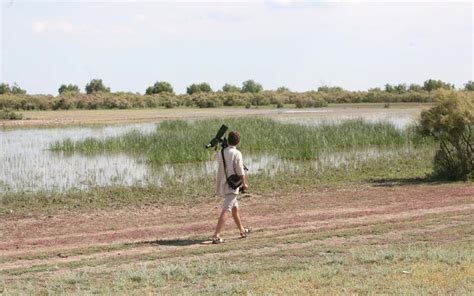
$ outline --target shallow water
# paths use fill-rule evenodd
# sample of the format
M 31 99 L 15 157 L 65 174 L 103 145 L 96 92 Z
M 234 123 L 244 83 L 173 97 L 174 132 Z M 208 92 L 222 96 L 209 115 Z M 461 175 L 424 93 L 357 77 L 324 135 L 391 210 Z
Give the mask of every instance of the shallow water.
M 132 130 L 139 130 L 146 133 L 155 130 L 157 124 L 151 123 L 135 124 L 120 125 L 97 127 L 73 127 L 42 129 L 25 129 L 0 131 L 0 193 L 11 192 L 62 192 L 74 189 L 85 190 L 92 186 L 121 185 L 129 186 L 134 185 L 144 185 L 148 183 L 160 184 L 165 180 L 171 179 L 185 181 L 195 176 L 210 175 L 215 175 L 216 166 L 214 161 L 186 164 L 169 164 L 151 167 L 142 159 L 122 153 L 84 155 L 79 153 L 67 154 L 48 151 L 50 144 L 63 139 L 80 140 L 88 137 L 99 138 L 119 135 Z M 382 150 L 375 148 L 360 150 L 347 150 L 342 152 L 322 153 L 313 162 L 309 163 L 319 169 L 344 165 L 354 165 L 366 159 L 381 157 L 390 157 L 394 150 L 390 149 Z M 281 171 L 295 171 L 307 163 L 283 160 L 273 155 L 245 155 L 245 163 L 250 168 L 249 175 L 262 172 L 273 175 Z M 335 122 L 354 118 L 352 115 L 348 117 L 333 117 L 327 118 L 309 117 L 276 118 L 286 122 L 315 125 L 328 121 Z M 386 115 L 366 117 L 370 121 L 386 120 L 403 129 L 413 120 L 413 116 L 409 115 L 388 117 Z

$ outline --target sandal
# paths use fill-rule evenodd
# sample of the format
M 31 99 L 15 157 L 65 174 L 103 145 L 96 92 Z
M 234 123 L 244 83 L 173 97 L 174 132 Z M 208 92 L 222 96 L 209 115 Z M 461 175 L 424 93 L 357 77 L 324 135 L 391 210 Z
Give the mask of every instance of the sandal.
M 241 238 L 246 238 L 248 234 L 250 234 L 252 232 L 252 228 L 250 227 L 248 228 L 244 228 L 244 232 L 240 233 Z
M 223 241 L 225 240 L 220 237 L 213 237 L 212 240 L 212 244 L 219 244 L 225 242 Z

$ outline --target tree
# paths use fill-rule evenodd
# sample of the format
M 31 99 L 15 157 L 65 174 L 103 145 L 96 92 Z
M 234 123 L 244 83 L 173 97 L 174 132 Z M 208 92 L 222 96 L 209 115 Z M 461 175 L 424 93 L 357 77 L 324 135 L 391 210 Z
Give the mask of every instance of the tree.
M 187 93 L 191 95 L 191 94 L 203 92 L 205 93 L 212 92 L 212 90 L 209 84 L 204 82 L 203 83 L 197 84 L 191 84 L 191 85 L 187 87 Z
M 240 88 L 237 86 L 226 83 L 222 88 L 222 91 L 225 92 L 240 92 Z
M 20 88 L 17 83 L 16 84 L 15 82 L 11 88 L 11 93 L 14 94 L 26 94 L 26 90 Z
M 385 84 L 384 88 L 385 92 L 391 93 L 394 92 L 394 88 L 393 86 L 389 84 Z
M 345 90 L 341 87 L 336 86 L 332 87 L 325 85 L 318 87 L 317 91 L 319 92 L 332 93 L 342 92 Z
M 58 93 L 61 94 L 66 92 L 75 93 L 79 93 L 80 91 L 79 87 L 76 85 L 70 84 L 68 85 L 62 84 L 58 90 Z
M 1 83 L 0 86 L 0 94 L 7 94 L 11 93 L 11 90 L 9 85 L 5 83 Z
M 469 93 L 463 94 L 458 92 L 450 91 L 443 91 L 440 95 L 434 107 L 422 112 L 420 122 L 419 131 L 421 135 L 432 137 L 440 143 L 439 149 L 436 153 L 434 161 L 434 171 L 436 176 L 452 180 L 474 178 L 474 93 Z
M 257 83 L 253 80 L 248 80 L 244 82 L 243 81 L 241 92 L 246 93 L 257 93 L 263 90 L 263 88 L 261 84 Z
M 276 91 L 280 93 L 286 92 L 290 92 L 290 89 L 284 86 L 280 86 L 282 87 L 278 87 Z
M 170 83 L 163 81 L 156 81 L 154 85 L 147 88 L 146 90 L 146 94 L 149 95 L 163 93 L 174 93 L 173 87 L 172 87 Z
M 381 88 L 377 87 L 373 88 L 368 89 L 368 92 L 378 92 L 382 91 Z
M 407 91 L 407 87 L 406 84 L 402 83 L 404 84 L 399 84 L 394 86 L 394 91 L 399 94 L 402 94 L 406 92 Z
M 467 91 L 474 91 L 474 81 L 469 81 L 464 85 L 464 89 Z
M 87 94 L 90 94 L 96 92 L 110 92 L 110 88 L 105 86 L 103 83 L 102 79 L 93 79 L 86 85 L 85 89 Z
M 429 92 L 439 89 L 445 89 L 447 90 L 454 89 L 454 85 L 447 83 L 444 82 L 440 80 L 436 80 L 430 79 L 426 81 L 425 81 L 423 85 L 423 89 Z
M 409 90 L 412 91 L 421 91 L 423 89 L 421 85 L 412 83 L 411 85 L 410 83 Z

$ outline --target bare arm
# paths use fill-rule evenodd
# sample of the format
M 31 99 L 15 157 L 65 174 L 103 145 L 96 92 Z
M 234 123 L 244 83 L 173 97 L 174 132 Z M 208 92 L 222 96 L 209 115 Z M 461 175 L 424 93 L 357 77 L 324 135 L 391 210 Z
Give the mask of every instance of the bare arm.
M 247 176 L 244 175 L 240 176 L 242 183 L 242 187 L 241 185 L 242 190 L 247 190 L 249 186 L 248 185 L 246 178 L 246 177 Z

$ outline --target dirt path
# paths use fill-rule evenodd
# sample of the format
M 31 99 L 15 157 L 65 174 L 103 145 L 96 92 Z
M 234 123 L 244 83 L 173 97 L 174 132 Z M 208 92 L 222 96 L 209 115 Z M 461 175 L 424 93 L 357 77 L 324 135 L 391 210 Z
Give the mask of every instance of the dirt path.
M 202 251 L 202 256 L 222 256 L 221 252 L 208 245 L 205 240 L 211 234 L 220 209 L 220 202 L 189 207 L 170 207 L 99 211 L 78 214 L 66 213 L 42 217 L 10 217 L 1 222 L 0 229 L 0 274 L 26 274 L 29 269 L 54 267 L 55 273 L 70 269 L 71 264 L 76 264 L 77 268 L 88 269 L 107 268 L 116 269 L 120 265 L 126 266 L 138 258 L 153 256 L 162 260 L 196 254 Z M 274 249 L 295 248 L 313 243 L 335 243 L 335 236 L 330 240 L 321 240 L 318 236 L 324 233 L 335 233 L 339 231 L 357 231 L 377 227 L 388 228 L 384 235 L 391 240 L 405 232 L 434 235 L 441 229 L 455 225 L 460 221 L 471 221 L 474 213 L 474 184 L 463 184 L 433 185 L 410 185 L 394 187 L 370 187 L 317 189 L 282 193 L 259 197 L 247 196 L 240 200 L 245 224 L 252 225 L 256 232 L 246 241 L 236 239 L 238 233 L 230 220 L 223 236 L 229 239 L 223 247 L 238 250 L 241 244 L 246 244 L 246 251 L 269 253 Z M 449 223 L 434 223 L 449 215 Z M 294 238 L 308 242 L 283 243 Z M 370 239 L 370 234 L 362 234 L 358 238 Z M 420 228 L 412 226 L 433 221 Z

